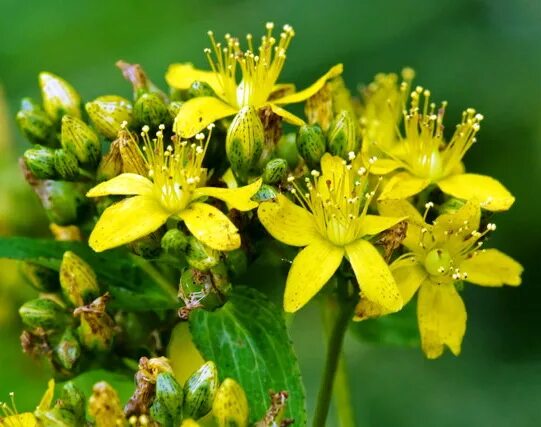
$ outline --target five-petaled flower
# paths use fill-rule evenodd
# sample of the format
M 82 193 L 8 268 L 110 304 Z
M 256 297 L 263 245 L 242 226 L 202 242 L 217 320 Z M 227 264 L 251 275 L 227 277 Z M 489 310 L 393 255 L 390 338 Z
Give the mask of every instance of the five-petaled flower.
M 204 202 L 206 196 L 219 199 L 227 203 L 230 207 L 243 211 L 251 210 L 258 205 L 250 199 L 260 187 L 261 179 L 244 187 L 232 189 L 209 187 L 204 187 L 208 171 L 202 165 L 210 135 L 206 138 L 200 132 L 192 143 L 174 136 L 170 145 L 164 146 L 163 124 L 155 137 L 151 140 L 148 134 L 149 129 L 146 125 L 141 134 L 144 144 L 140 154 L 148 169 L 148 177 L 130 173 L 124 173 L 94 187 L 87 193 L 87 197 L 99 197 L 109 195 L 119 195 L 130 196 L 108 207 L 102 214 L 89 238 L 89 245 L 96 251 L 101 251 L 128 243 L 154 232 L 171 217 L 182 220 L 190 232 L 198 239 L 213 249 L 226 251 L 238 248 L 241 242 L 238 230 L 225 214 L 215 207 Z
M 226 34 L 225 45 L 216 42 L 213 33 L 209 32 L 213 49 L 205 49 L 212 71 L 204 71 L 196 69 L 190 64 L 174 64 L 170 66 L 165 79 L 171 87 L 178 89 L 188 89 L 194 81 L 201 81 L 210 85 L 217 96 L 202 96 L 191 99 L 182 105 L 176 117 L 174 127 L 177 134 L 184 138 L 191 137 L 202 130 L 209 124 L 223 118 L 237 114 L 244 107 L 252 107 L 256 109 L 269 106 L 273 112 L 289 123 L 299 126 L 304 124 L 303 120 L 281 107 L 284 105 L 301 102 L 309 98 L 320 90 L 328 80 L 341 74 L 343 68 L 342 64 L 337 64 L 310 86 L 296 93 L 292 84 L 276 84 L 286 60 L 286 52 L 294 35 L 293 28 L 288 25 L 284 26 L 277 41 L 272 33 L 274 24 L 266 23 L 267 33 L 262 37 L 260 46 L 255 51 L 251 34 L 247 35 L 248 50 L 242 52 L 238 39 Z M 240 67 L 242 80 L 237 84 L 237 71 Z
M 484 231 L 479 232 L 481 211 L 478 201 L 472 200 L 455 212 L 442 214 L 431 224 L 426 224 L 424 219 L 411 204 L 404 200 L 387 200 L 379 203 L 379 212 L 385 215 L 403 215 L 408 217 L 408 230 L 403 244 L 409 251 L 396 259 L 390 267 L 405 303 L 411 300 L 414 294 L 418 291 L 417 314 L 423 350 L 428 358 L 436 358 L 443 354 L 444 344 L 456 355 L 460 354 L 462 340 L 466 329 L 466 311 L 463 301 L 458 292 L 456 286 L 464 281 L 483 286 L 493 287 L 506 285 L 517 286 L 521 283 L 522 266 L 510 257 L 495 249 L 482 249 L 483 237 L 489 232 L 495 230 L 495 225 L 489 223 Z M 362 298 L 356 309 L 356 318 L 360 320 L 388 313 L 386 309 Z M 428 203 L 427 210 L 432 206 Z
M 258 209 L 258 215 L 262 224 L 274 238 L 289 245 L 304 247 L 295 258 L 287 278 L 284 300 L 285 311 L 292 312 L 298 310 L 316 294 L 334 274 L 340 265 L 345 255 L 349 260 L 361 289 L 361 295 L 393 312 L 402 308 L 402 299 L 388 266 L 378 251 L 369 240 L 373 236 L 389 228 L 402 221 L 405 217 L 390 217 L 367 214 L 368 207 L 376 191 L 367 191 L 368 183 L 367 170 L 363 168 L 355 169 L 340 158 L 326 153 L 321 160 L 321 174 L 317 171 L 312 171 L 312 179 L 306 178 L 305 187 L 295 184 L 292 190 L 300 205 L 296 205 L 284 195 L 280 195 L 273 201 L 262 203 Z

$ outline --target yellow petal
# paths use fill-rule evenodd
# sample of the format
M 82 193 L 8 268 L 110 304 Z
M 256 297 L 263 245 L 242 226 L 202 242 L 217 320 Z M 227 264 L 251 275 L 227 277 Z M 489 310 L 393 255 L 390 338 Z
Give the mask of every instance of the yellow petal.
M 366 240 L 360 239 L 346 246 L 346 252 L 353 269 L 361 290 L 361 295 L 370 301 L 380 305 L 390 312 L 394 312 L 399 310 L 403 307 L 403 302 L 396 284 L 389 267 L 384 260 L 375 247 Z
M 258 203 L 251 200 L 251 198 L 259 189 L 263 180 L 258 178 L 258 180 L 248 185 L 238 188 L 228 188 L 206 187 L 202 187 L 195 190 L 193 197 L 195 199 L 204 196 L 216 198 L 225 202 L 232 208 L 243 211 L 247 211 L 257 207 Z
M 153 183 L 148 179 L 140 175 L 131 173 L 124 173 L 109 180 L 101 183 L 89 190 L 86 195 L 88 197 L 99 197 L 109 195 L 151 195 L 153 191 Z
M 367 215 L 362 219 L 361 226 L 361 235 L 374 235 L 379 233 L 392 227 L 400 222 L 408 218 L 406 217 L 391 217 L 375 215 Z
M 372 318 L 377 318 L 390 313 L 389 311 L 380 305 L 369 300 L 367 298 L 361 297 L 360 301 L 356 305 L 354 312 L 353 321 L 360 321 Z
M 322 239 L 315 239 L 295 257 L 287 278 L 286 287 L 284 297 L 284 310 L 287 312 L 295 312 L 307 303 L 327 282 L 332 276 L 338 268 L 342 260 L 344 251 L 342 247 L 337 247 Z
M 423 351 L 430 360 L 442 356 L 444 345 L 447 345 L 454 355 L 460 354 L 462 341 L 466 328 L 466 320 L 467 316 L 465 307 L 463 301 L 452 283 L 448 284 L 437 284 L 426 279 L 419 290 L 418 301 L 418 319 Z
M 218 94 L 223 90 L 219 82 L 219 78 L 217 74 L 211 71 L 197 69 L 190 63 L 178 63 L 176 64 L 171 64 L 166 72 L 165 79 L 170 87 L 183 90 L 189 89 L 194 81 L 200 81 L 209 84 L 214 91 Z
M 524 269 L 517 261 L 503 253 L 495 249 L 488 249 L 475 252 L 472 257 L 462 262 L 460 266 L 460 271 L 468 275 L 466 280 L 472 283 L 484 286 L 501 286 L 505 284 L 513 286 L 517 286 L 521 284 L 521 275 Z
M 482 208 L 492 211 L 504 211 L 509 209 L 513 204 L 515 199 L 509 191 L 498 181 L 488 176 L 475 174 L 462 174 L 448 177 L 438 182 L 438 185 L 443 192 L 457 198 L 466 200 L 477 199 L 481 204 Z
M 401 167 L 402 165 L 401 163 L 395 160 L 391 159 L 378 159 L 370 166 L 370 173 L 377 175 L 384 175 L 389 173 Z
M 407 229 L 406 237 L 402 243 L 405 247 L 413 251 L 419 250 L 419 244 L 421 237 L 421 230 L 423 227 L 430 228 L 430 226 L 426 225 L 421 215 L 412 204 L 405 200 L 395 199 L 397 200 L 384 200 L 378 201 L 378 211 L 382 216 L 407 217 L 408 226 Z
M 378 200 L 395 199 L 404 199 L 417 194 L 427 187 L 430 183 L 430 179 L 419 178 L 412 175 L 408 172 L 400 172 L 392 176 L 385 186 Z
M 92 232 L 89 238 L 89 244 L 92 249 L 99 252 L 131 242 L 147 235 L 156 230 L 165 223 L 170 215 L 159 203 L 156 199 L 146 196 L 134 196 L 123 200 L 108 207 L 102 214 Z
M 288 199 L 284 195 L 280 194 L 275 200 L 262 203 L 258 209 L 258 216 L 260 221 L 270 235 L 277 240 L 292 246 L 306 246 L 319 237 L 314 217 L 309 211 L 295 204 Z
M 283 118 L 286 122 L 295 126 L 302 126 L 306 123 L 301 118 L 276 105 L 272 103 L 271 103 L 267 105 L 269 105 L 274 113 Z
M 285 104 L 296 103 L 301 102 L 309 98 L 319 91 L 325 84 L 327 80 L 334 78 L 341 74 L 343 70 L 343 64 L 338 64 L 334 66 L 330 70 L 309 87 L 302 90 L 293 94 L 284 96 L 284 97 L 272 101 L 277 104 Z
M 222 118 L 236 114 L 238 110 L 216 97 L 199 97 L 193 98 L 182 104 L 174 122 L 174 131 L 183 138 L 188 138 L 192 137 L 212 123 Z
M 37 426 L 37 420 L 33 413 L 28 412 L 26 413 L 17 414 L 4 417 L 0 418 L 0 427 L 33 427 Z
M 320 162 L 321 164 L 321 169 L 323 175 L 332 179 L 335 177 L 342 177 L 344 173 L 345 163 L 343 159 L 338 156 L 334 156 L 329 153 L 325 153 L 322 157 Z
M 420 265 L 417 262 L 414 258 L 410 258 L 403 262 L 393 263 L 391 266 L 391 271 L 395 280 L 405 305 L 409 302 L 422 283 L 427 277 L 427 271 Z
M 51 405 L 54 395 L 55 384 L 55 380 L 54 379 L 50 379 L 47 384 L 47 388 L 37 408 L 37 410 L 41 411 L 45 411 L 49 409 Z
M 274 85 L 272 91 L 269 96 L 269 100 L 271 101 L 278 98 L 294 93 L 296 89 L 295 84 L 289 83 L 279 83 Z
M 434 222 L 433 233 L 436 238 L 441 241 L 447 241 L 449 235 L 457 236 L 463 238 L 470 237 L 472 232 L 478 230 L 480 223 L 481 212 L 477 200 L 470 200 L 456 212 L 452 214 L 441 214 Z
M 227 251 L 233 250 L 240 247 L 241 241 L 238 230 L 225 214 L 216 208 L 208 204 L 195 202 L 191 204 L 178 215 L 185 223 L 192 235 L 213 249 Z

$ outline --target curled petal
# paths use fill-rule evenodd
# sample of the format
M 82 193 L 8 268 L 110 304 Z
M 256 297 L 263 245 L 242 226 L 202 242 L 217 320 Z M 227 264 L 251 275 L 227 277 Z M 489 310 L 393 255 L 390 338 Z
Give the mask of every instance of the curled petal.
M 218 98 L 206 96 L 193 98 L 182 104 L 174 122 L 174 131 L 183 138 L 191 138 L 210 124 L 220 119 L 236 114 L 238 110 Z

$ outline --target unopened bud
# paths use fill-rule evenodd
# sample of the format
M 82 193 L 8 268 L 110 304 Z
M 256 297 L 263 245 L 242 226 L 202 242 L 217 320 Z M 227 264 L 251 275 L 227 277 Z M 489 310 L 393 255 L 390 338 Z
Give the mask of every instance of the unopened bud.
M 48 217 L 51 222 L 60 225 L 67 225 L 75 223 L 80 215 L 84 212 L 89 200 L 85 196 L 87 189 L 85 185 L 73 182 L 45 180 L 38 183 L 34 188 L 40 199 Z
M 101 351 L 106 351 L 111 347 L 115 331 L 115 326 L 113 321 L 106 311 L 106 303 L 110 296 L 106 294 L 98 298 L 88 305 L 76 308 L 73 313 L 75 317 L 80 317 L 80 325 L 78 329 L 79 340 L 84 347 L 90 350 Z
M 165 124 L 170 122 L 170 115 L 167 106 L 161 96 L 155 93 L 145 93 L 138 98 L 134 106 L 134 115 L 136 126 L 142 127 L 142 126 L 147 125 L 152 129 L 157 129 L 160 124 Z
M 61 144 L 64 149 L 73 153 L 82 164 L 95 165 L 97 164 L 101 154 L 101 144 L 98 136 L 88 125 L 78 118 L 73 116 L 66 115 L 62 117 L 61 138 Z
M 110 145 L 108 152 L 102 157 L 98 166 L 97 171 L 97 179 L 99 182 L 108 180 L 113 178 L 119 175 L 123 172 L 123 162 L 120 150 L 120 145 L 119 140 L 114 140 Z
M 24 324 L 33 329 L 40 327 L 46 330 L 51 329 L 57 329 L 65 325 L 68 319 L 66 311 L 57 303 L 50 299 L 42 298 L 39 298 L 28 301 L 19 308 L 19 314 Z
M 245 106 L 237 113 L 229 127 L 226 138 L 226 155 L 231 165 L 231 169 L 241 184 L 247 182 L 249 173 L 259 159 L 263 150 L 265 134 L 263 125 L 255 108 L 251 106 Z
M 260 203 L 267 201 L 271 201 L 275 199 L 280 193 L 277 188 L 267 184 L 263 184 L 260 188 L 252 198 L 252 200 L 253 200 Z
M 182 106 L 183 102 L 179 101 L 172 101 L 168 106 L 168 110 L 170 115 L 170 119 L 173 120 L 174 120 L 180 110 L 181 106 Z
M 75 89 L 65 80 L 51 73 L 43 72 L 39 74 L 39 85 L 41 90 L 43 102 L 43 107 L 45 111 L 53 121 L 55 123 L 59 123 L 61 119 L 64 115 L 69 115 L 77 118 L 81 118 L 81 98 Z
M 266 165 L 263 172 L 263 182 L 267 184 L 273 184 L 277 183 L 281 181 L 286 177 L 288 166 L 287 160 L 280 158 L 276 158 L 269 161 Z
M 19 128 L 25 136 L 31 143 L 36 144 L 51 145 L 54 140 L 54 128 L 53 123 L 49 117 L 41 107 L 29 98 L 24 98 L 21 103 L 21 108 L 17 113 L 16 118 Z
M 79 176 L 79 166 L 78 161 L 75 155 L 71 152 L 64 149 L 55 149 L 54 166 L 57 173 L 62 179 L 67 180 L 73 180 Z
M 304 159 L 309 167 L 312 168 L 317 167 L 321 158 L 325 152 L 326 146 L 325 137 L 321 128 L 319 125 L 302 125 L 299 129 L 296 141 L 298 152 Z
M 142 176 L 146 176 L 148 172 L 147 167 L 140 153 L 137 141 L 126 131 L 121 131 L 117 140 L 118 141 L 120 153 L 122 161 L 122 171 L 125 173 L 134 173 Z
M 230 378 L 226 378 L 220 386 L 217 391 L 212 407 L 214 417 L 217 423 L 218 427 L 247 427 L 248 423 L 249 409 L 246 395 L 243 389 L 237 382 Z
M 40 411 L 36 411 L 35 414 L 36 417 L 39 421 L 37 425 L 44 427 L 69 427 L 79 425 L 77 418 L 74 413 L 66 409 L 56 406 L 48 410 Z
M 36 145 L 32 148 L 26 150 L 23 156 L 24 161 L 29 171 L 38 179 L 49 179 L 57 177 L 57 172 L 55 168 L 55 150 L 51 148 L 39 145 Z
M 186 249 L 189 241 L 187 236 L 180 230 L 175 228 L 167 231 L 164 235 L 161 240 L 161 246 L 167 254 L 171 255 L 178 258 L 184 255 Z
M 62 335 L 54 348 L 54 355 L 55 359 L 61 366 L 69 371 L 71 371 L 79 359 L 81 354 L 80 345 L 71 328 L 67 328 Z
M 68 301 L 73 305 L 78 307 L 90 302 L 99 295 L 99 287 L 97 282 L 96 275 L 90 266 L 81 258 L 71 251 L 66 251 L 63 256 L 60 268 L 60 282 L 63 294 Z
M 299 161 L 299 153 L 297 148 L 296 139 L 297 137 L 295 133 L 287 133 L 282 136 L 278 142 L 276 147 L 275 154 L 280 158 L 285 159 L 288 163 L 290 169 L 294 169 L 297 165 Z
M 81 229 L 77 226 L 74 225 L 62 226 L 52 223 L 49 228 L 55 240 L 60 241 L 82 241 L 83 237 L 81 233 Z
M 179 425 L 182 417 L 183 393 L 183 389 L 176 380 L 172 373 L 167 372 L 158 374 L 156 382 L 156 392 L 154 402 L 150 410 L 150 414 L 154 420 L 158 421 L 163 426 L 170 426 L 175 427 Z
M 59 289 L 60 284 L 59 283 L 58 273 L 55 271 L 37 264 L 26 262 L 20 263 L 20 270 L 23 276 L 32 287 L 39 291 L 46 292 L 54 292 Z
M 220 252 L 209 247 L 193 236 L 188 236 L 188 245 L 186 251 L 186 259 L 189 265 L 201 271 L 205 271 L 218 264 L 220 260 Z
M 187 418 L 193 418 L 197 420 L 205 415 L 211 410 L 213 401 L 218 387 L 218 374 L 216 366 L 211 360 L 202 366 L 193 374 L 189 377 L 184 386 L 184 392 L 183 415 Z
M 215 92 L 209 84 L 205 82 L 195 80 L 187 90 L 187 94 L 188 98 L 191 98 L 207 96 L 215 96 Z
M 189 268 L 182 273 L 179 286 L 179 298 L 181 298 L 188 309 L 202 307 L 208 310 L 212 310 L 223 305 L 224 301 L 222 296 L 213 283 L 213 277 L 211 273 L 203 272 L 193 268 Z
M 129 243 L 128 246 L 132 252 L 144 258 L 157 258 L 161 251 L 161 243 L 162 232 L 160 229 L 147 235 L 134 241 Z
M 112 427 L 125 426 L 126 422 L 118 394 L 115 389 L 106 382 L 102 381 L 95 384 L 92 389 L 92 395 L 90 396 L 88 408 L 89 415 L 94 418 L 96 427 Z
M 64 384 L 61 391 L 60 398 L 55 406 L 71 412 L 77 421 L 75 425 L 84 425 L 85 421 L 85 413 L 86 401 L 84 393 L 71 381 Z
M 129 125 L 133 122 L 132 104 L 125 98 L 115 95 L 101 96 L 92 101 L 85 104 L 85 108 L 96 130 L 108 139 L 112 140 L 116 138 L 118 133 L 122 128 L 122 123 L 125 122 Z
M 347 159 L 349 152 L 357 153 L 359 148 L 359 140 L 357 137 L 357 125 L 354 117 L 352 113 L 346 110 L 343 110 L 334 118 L 329 129 L 328 136 L 328 148 L 330 153 L 341 157 Z

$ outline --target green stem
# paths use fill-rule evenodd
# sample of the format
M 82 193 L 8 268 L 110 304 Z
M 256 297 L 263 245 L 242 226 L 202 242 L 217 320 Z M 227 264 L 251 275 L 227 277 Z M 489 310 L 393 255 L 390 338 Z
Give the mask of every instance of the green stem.
M 178 299 L 176 291 L 168 280 L 147 260 L 139 256 L 133 255 L 132 258 L 133 262 L 142 270 L 169 296 L 176 302 Z
M 342 353 L 339 359 L 335 378 L 334 391 L 335 395 L 334 404 L 337 410 L 340 427 L 356 427 L 355 417 L 351 403 L 351 394 L 348 379 L 346 362 L 343 354 Z
M 323 376 L 318 393 L 317 404 L 314 418 L 313 427 L 325 427 L 332 395 L 335 377 L 340 369 L 339 366 L 341 358 L 343 342 L 348 323 L 353 313 L 354 306 L 354 302 L 347 300 L 341 300 L 337 301 L 329 299 L 328 304 L 329 306 L 328 313 L 324 313 L 324 318 L 329 337 L 328 339 L 326 359 Z M 339 394 L 341 399 L 349 394 L 345 372 L 339 375 L 341 381 Z M 341 416 L 341 424 L 344 426 L 354 426 L 354 422 L 351 417 L 347 420 Z M 346 406 L 350 406 L 350 399 L 343 402 L 339 402 L 339 412 L 345 409 Z M 351 407 L 345 413 L 351 414 Z

